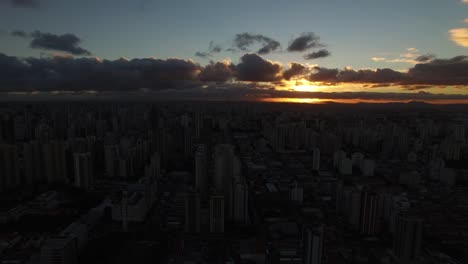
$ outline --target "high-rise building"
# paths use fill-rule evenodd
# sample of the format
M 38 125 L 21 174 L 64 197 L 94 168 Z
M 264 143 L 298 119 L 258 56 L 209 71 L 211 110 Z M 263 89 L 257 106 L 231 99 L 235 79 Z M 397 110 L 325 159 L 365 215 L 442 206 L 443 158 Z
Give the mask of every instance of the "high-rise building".
M 397 216 L 396 222 L 396 226 L 394 240 L 394 253 L 397 258 L 403 263 L 411 263 L 417 260 L 419 256 L 420 252 L 421 243 L 422 237 L 422 219 L 418 216 L 407 214 L 401 214 Z
M 192 233 L 196 233 L 200 232 L 200 217 L 201 213 L 200 208 L 200 196 L 198 192 L 191 192 L 186 195 L 185 200 L 185 232 Z
M 41 147 L 38 141 L 31 141 L 23 144 L 23 148 L 24 176 L 26 184 L 32 184 L 42 180 L 42 172 L 41 151 Z
M 210 212 L 210 232 L 215 233 L 224 233 L 225 217 L 224 196 L 222 195 L 212 195 L 210 198 L 210 204 L 209 202 Z
M 219 144 L 215 146 L 214 159 L 215 165 L 214 186 L 217 191 L 223 191 L 226 193 L 230 193 L 229 187 L 231 187 L 232 177 L 233 179 L 234 163 L 234 147 L 229 144 Z
M 296 181 L 295 180 L 291 186 L 290 193 L 290 198 L 292 202 L 298 204 L 302 204 L 303 202 L 303 197 L 304 189 L 302 185 L 301 185 Z
M 382 200 L 378 194 L 374 192 L 363 191 L 361 195 L 360 220 L 360 232 L 365 235 L 370 236 L 374 236 L 380 233 L 383 215 L 383 204 Z
M 302 236 L 303 264 L 318 264 L 322 263 L 323 253 L 323 249 L 324 229 L 323 225 L 317 226 L 310 226 L 306 225 L 303 229 Z
M 195 189 L 200 192 L 201 196 L 204 201 L 206 201 L 208 193 L 208 182 L 207 159 L 207 152 L 206 145 L 201 144 L 198 147 L 195 154 Z
M 116 177 L 118 174 L 118 170 L 116 162 L 119 156 L 119 151 L 118 146 L 114 145 L 108 145 L 104 147 L 105 165 L 105 171 L 107 176 L 113 178 L 111 177 Z
M 0 181 L 0 191 L 10 189 L 15 187 L 20 184 L 20 175 L 18 153 L 16 145 L 10 145 L 4 144 L 6 145 L 0 145 L 0 172 L 1 176 Z
M 245 182 L 238 182 L 234 184 L 233 193 L 233 202 L 232 206 L 233 218 L 236 222 L 244 224 L 248 223 L 249 219 L 249 212 L 248 214 L 249 206 L 249 193 L 248 184 Z
M 314 148 L 312 152 L 313 156 L 312 167 L 313 170 L 320 170 L 320 149 L 318 148 Z
M 74 153 L 74 166 L 75 186 L 85 189 L 90 189 L 93 184 L 93 163 L 91 153 L 87 152 L 88 153 Z
M 68 182 L 67 174 L 66 153 L 66 144 L 62 141 L 52 141 L 43 145 L 43 159 L 45 171 L 45 175 L 48 182 Z

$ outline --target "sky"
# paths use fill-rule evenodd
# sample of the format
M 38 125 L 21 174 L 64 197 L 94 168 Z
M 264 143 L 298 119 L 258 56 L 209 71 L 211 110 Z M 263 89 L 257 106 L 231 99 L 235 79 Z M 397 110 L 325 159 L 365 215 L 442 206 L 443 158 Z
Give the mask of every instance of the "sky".
M 102 72 L 116 74 L 117 62 L 127 61 L 133 71 L 124 73 L 133 76 L 124 80 L 138 87 L 161 88 L 161 78 L 165 86 L 169 80 L 184 81 L 184 88 L 188 80 L 208 82 L 210 87 L 212 81 L 238 87 L 240 82 L 253 86 L 316 92 L 340 92 L 353 91 L 391 93 L 423 92 L 468 95 L 468 60 L 464 56 L 468 54 L 468 0 L 462 0 L 288 0 L 240 0 L 236 1 L 214 0 L 187 1 L 183 0 L 140 0 L 136 1 L 116 0 L 0 0 L 0 53 L 4 58 L 0 62 L 0 90 L 40 90 L 54 82 L 54 89 L 64 89 L 64 82 L 80 81 L 80 85 L 90 85 L 80 79 L 82 72 L 64 73 L 54 60 L 67 58 L 77 64 L 73 71 L 92 66 L 83 66 L 84 61 L 98 61 L 102 67 L 103 60 L 111 62 L 105 70 L 100 69 L 95 87 L 103 84 Z M 146 58 L 156 61 L 159 79 L 138 78 L 133 75 L 149 75 L 141 60 Z M 209 72 L 200 77 L 201 72 L 219 69 L 226 78 L 207 78 Z M 36 71 L 20 72 L 14 65 L 20 64 L 35 65 Z M 296 62 L 298 71 L 284 74 Z M 182 78 L 174 77 L 182 71 L 177 66 L 191 72 L 182 72 Z M 388 68 L 395 72 L 376 72 Z M 79 89 L 96 89 L 87 86 Z

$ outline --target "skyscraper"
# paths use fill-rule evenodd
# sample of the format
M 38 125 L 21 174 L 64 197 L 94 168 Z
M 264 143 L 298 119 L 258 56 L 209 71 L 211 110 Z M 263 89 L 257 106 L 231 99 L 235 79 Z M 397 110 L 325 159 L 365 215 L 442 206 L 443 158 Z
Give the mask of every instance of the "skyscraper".
M 188 193 L 185 197 L 185 232 L 192 233 L 196 233 L 200 232 L 200 196 L 198 192 L 190 192 L 192 193 Z
M 382 201 L 377 193 L 373 192 L 363 191 L 361 195 L 360 230 L 361 233 L 368 236 L 372 236 L 376 235 L 380 232 L 383 214 L 383 205 Z
M 313 156 L 312 169 L 317 171 L 320 170 L 320 149 L 318 148 L 314 148 L 313 151 Z
M 421 244 L 422 236 L 422 229 L 423 227 L 421 218 L 417 216 L 408 214 L 402 214 L 398 215 L 396 221 L 396 230 L 394 240 L 394 253 L 397 258 L 403 263 L 411 263 L 416 260 L 419 256 Z
M 249 205 L 249 195 L 248 184 L 244 181 L 240 182 L 238 182 L 234 184 L 233 193 L 233 203 L 232 208 L 233 214 L 233 218 L 235 222 L 246 224 L 248 221 L 249 213 L 248 215 Z
M 210 204 L 209 202 L 210 210 L 210 232 L 215 233 L 223 233 L 224 231 L 225 217 L 224 218 L 225 213 L 224 202 L 224 196 L 222 195 L 212 195 L 210 198 Z
M 75 182 L 75 186 L 85 189 L 89 189 L 92 187 L 93 181 L 93 164 L 91 156 L 91 153 L 87 152 L 89 153 L 74 153 L 74 170 Z
M 323 225 L 317 226 L 309 226 L 307 225 L 303 228 L 302 237 L 303 262 L 305 264 L 318 264 L 322 263 L 323 248 L 324 230 Z
M 195 154 L 195 189 L 200 192 L 200 194 L 203 200 L 206 201 L 208 189 L 208 183 L 207 160 L 207 152 L 206 145 L 201 144 L 198 147 Z

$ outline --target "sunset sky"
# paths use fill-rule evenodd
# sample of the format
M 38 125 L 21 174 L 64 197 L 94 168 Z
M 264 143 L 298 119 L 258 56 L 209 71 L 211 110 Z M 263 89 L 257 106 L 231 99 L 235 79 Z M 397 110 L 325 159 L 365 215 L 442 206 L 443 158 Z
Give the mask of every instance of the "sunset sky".
M 170 89 L 186 94 L 217 94 L 221 91 L 239 96 L 260 95 L 259 90 L 269 91 L 266 96 L 277 97 L 276 91 L 331 93 L 351 92 L 388 94 L 391 98 L 400 93 L 418 94 L 413 98 L 442 93 L 460 96 L 453 98 L 468 99 L 468 15 L 468 0 L 288 0 L 241 0 L 235 1 L 213 0 L 139 0 L 135 1 L 119 0 L 0 0 L 0 92 L 59 91 L 130 91 L 158 91 Z

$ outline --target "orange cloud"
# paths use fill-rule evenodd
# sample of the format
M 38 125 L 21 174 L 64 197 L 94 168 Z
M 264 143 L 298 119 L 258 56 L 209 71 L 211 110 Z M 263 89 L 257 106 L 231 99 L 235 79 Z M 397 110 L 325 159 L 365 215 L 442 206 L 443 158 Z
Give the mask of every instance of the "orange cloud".
M 464 47 L 468 47 L 468 28 L 456 28 L 458 29 L 453 29 L 449 31 L 450 37 L 450 39 L 458 45 Z M 463 0 L 466 1 L 467 1 L 468 4 L 468 0 Z

